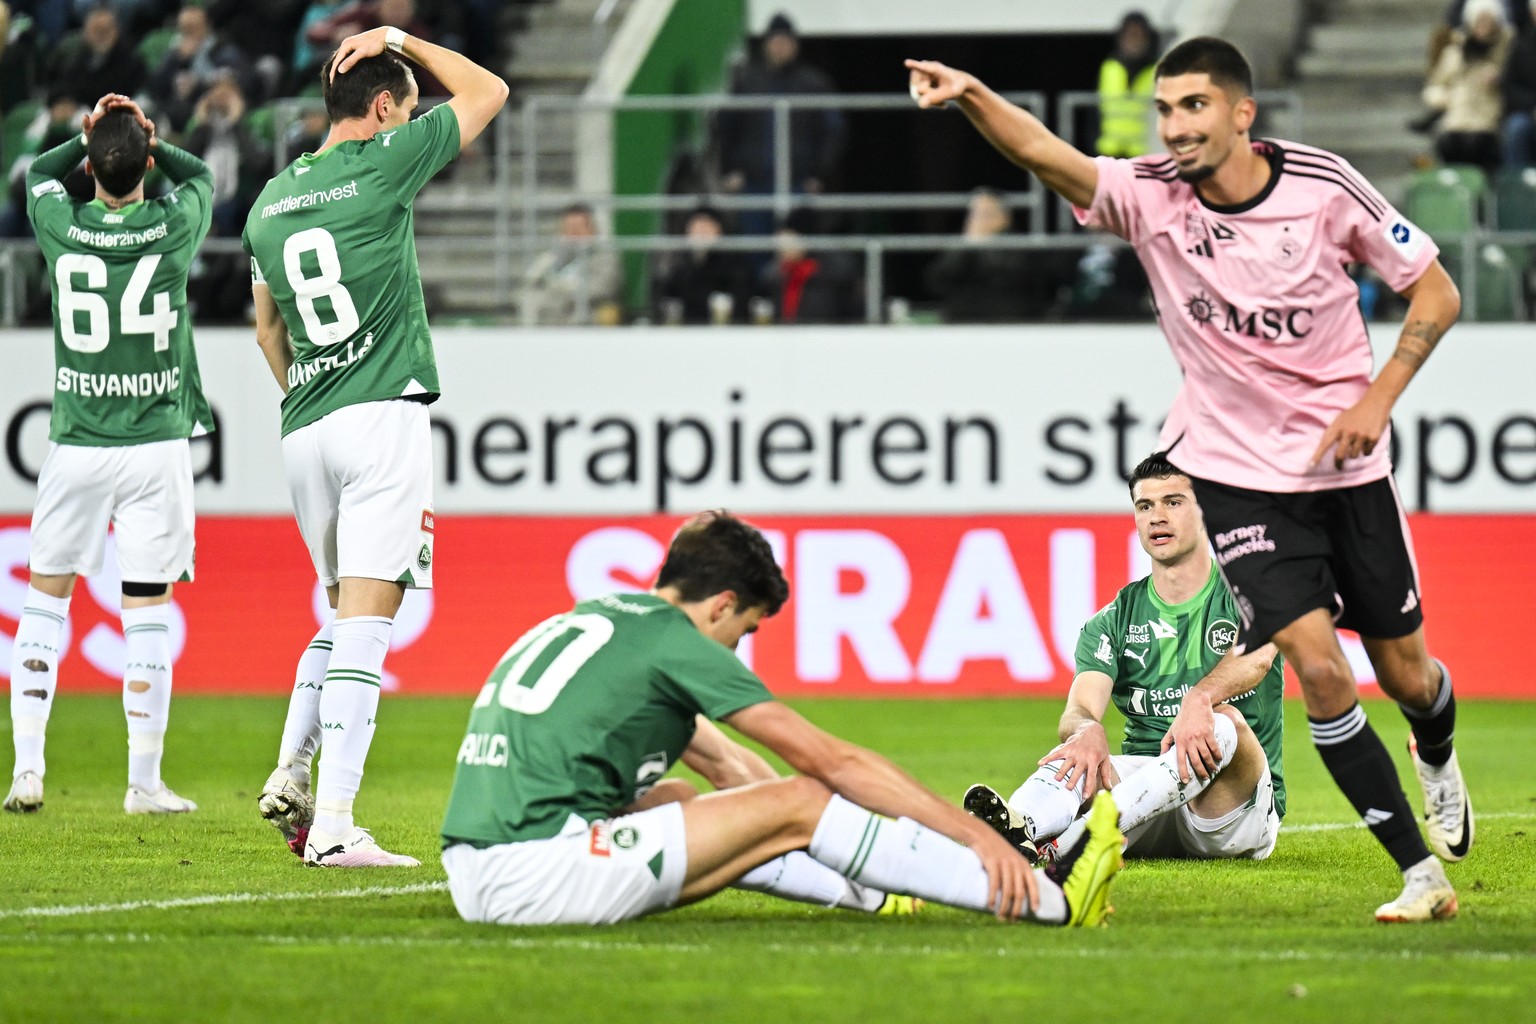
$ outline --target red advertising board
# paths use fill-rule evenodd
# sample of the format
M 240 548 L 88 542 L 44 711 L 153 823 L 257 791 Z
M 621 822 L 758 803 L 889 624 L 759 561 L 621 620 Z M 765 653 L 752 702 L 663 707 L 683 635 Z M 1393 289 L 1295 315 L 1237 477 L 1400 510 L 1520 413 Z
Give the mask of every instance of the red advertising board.
M 755 519 L 775 546 L 792 585 L 792 600 L 741 652 L 781 695 L 904 696 L 1062 694 L 1070 680 L 1077 627 L 1141 569 L 1129 516 L 764 517 Z M 524 630 L 586 596 L 647 586 L 679 521 L 675 517 L 602 518 L 438 517 L 434 593 L 411 594 L 397 622 L 387 684 L 403 693 L 474 693 L 497 658 Z M 204 517 L 198 524 L 198 580 L 176 588 L 176 688 L 183 693 L 286 693 L 297 657 L 316 627 L 323 602 L 292 520 L 281 517 Z M 1413 518 L 1431 648 L 1454 669 L 1460 696 L 1536 697 L 1536 681 L 1509 671 L 1494 624 L 1526 621 L 1534 603 L 1536 521 L 1530 517 L 1421 515 Z M 116 614 L 117 577 L 108 571 L 76 588 L 60 679 L 66 691 L 108 691 L 120 686 L 122 640 Z M 26 520 L 0 517 L 0 649 L 0 673 L 8 673 L 10 643 L 25 594 Z

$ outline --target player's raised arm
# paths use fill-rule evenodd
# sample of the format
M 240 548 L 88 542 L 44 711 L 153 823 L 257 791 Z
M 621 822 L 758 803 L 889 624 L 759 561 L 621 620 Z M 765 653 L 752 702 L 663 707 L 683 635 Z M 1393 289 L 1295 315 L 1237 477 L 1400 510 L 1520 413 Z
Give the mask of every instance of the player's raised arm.
M 1093 160 L 1054 134 L 1032 114 L 1008 102 L 974 76 L 935 61 L 907 59 L 910 93 L 921 108 L 938 108 L 953 100 L 988 141 L 1007 158 L 1037 176 L 1045 185 L 1075 205 L 1085 208 L 1091 205 L 1098 183 L 1098 169 Z
M 382 26 L 375 29 L 349 37 L 338 46 L 332 74 L 345 74 L 358 60 L 393 49 L 430 72 L 447 90 L 451 97 L 447 105 L 455 113 L 459 126 L 461 151 L 480 135 L 484 129 L 505 104 L 510 90 L 503 79 L 456 52 L 407 34 L 397 28 Z

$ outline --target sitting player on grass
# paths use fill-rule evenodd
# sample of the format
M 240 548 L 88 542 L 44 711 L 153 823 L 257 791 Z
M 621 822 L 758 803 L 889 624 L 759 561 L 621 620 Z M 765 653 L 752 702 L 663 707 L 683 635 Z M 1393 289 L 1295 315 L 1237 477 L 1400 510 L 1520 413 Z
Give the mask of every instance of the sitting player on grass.
M 1282 664 L 1272 643 L 1239 657 L 1230 652 L 1239 616 L 1214 561 L 1190 480 L 1157 452 L 1135 467 L 1129 480 L 1139 541 L 1152 560 L 1152 574 L 1127 586 L 1082 628 L 1076 652 L 1077 670 L 1058 729 L 1061 743 L 1038 761 L 1039 767 L 1006 802 L 990 787 L 975 784 L 965 793 L 964 807 L 1027 852 L 1048 856 L 1074 842 L 1082 826 L 1078 810 L 1101 789 L 1112 790 L 1129 853 L 1143 856 L 1265 859 L 1273 850 L 1285 804 L 1282 764 Z M 1102 719 L 1111 698 L 1126 720 L 1121 756 L 1111 756 Z
M 496 666 L 473 706 L 443 826 L 443 861 L 456 909 L 468 921 L 508 924 L 613 923 L 694 902 L 736 883 L 776 893 L 795 850 L 862 886 L 1036 923 L 1092 926 L 1105 920 L 1109 882 L 1121 865 L 1122 841 L 1111 796 L 1098 797 L 1082 841 L 1046 870 L 1036 871 L 994 830 L 927 790 L 885 758 L 821 731 L 778 701 L 730 651 L 788 599 L 787 584 L 760 532 L 723 512 L 689 521 L 673 539 L 653 593 L 604 597 L 547 620 L 516 641 Z M 799 776 L 750 783 L 687 800 L 670 784 L 660 793 L 651 788 L 693 743 L 698 714 L 725 722 L 781 757 Z

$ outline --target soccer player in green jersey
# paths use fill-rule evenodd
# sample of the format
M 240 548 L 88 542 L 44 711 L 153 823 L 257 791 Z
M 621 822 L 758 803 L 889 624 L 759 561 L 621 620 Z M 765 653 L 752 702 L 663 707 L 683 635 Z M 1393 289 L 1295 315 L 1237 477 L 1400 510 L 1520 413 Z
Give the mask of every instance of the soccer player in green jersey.
M 45 732 L 56 686 L 62 634 L 76 577 L 101 572 L 109 523 L 114 526 L 121 577 L 125 668 L 123 698 L 128 734 L 128 784 L 123 807 L 128 814 L 192 812 L 197 805 L 166 788 L 160 773 L 172 684 L 172 584 L 192 579 L 194 543 L 193 481 L 188 438 L 212 430 L 213 419 L 202 390 L 186 303 L 187 271 L 210 225 L 212 174 L 205 162 L 155 137 L 154 126 L 128 97 L 109 93 L 84 120 L 82 133 L 36 158 L 27 175 L 27 210 L 52 281 L 56 363 L 49 452 L 39 477 L 30 538 L 28 592 L 11 653 L 11 704 L 15 763 L 6 811 L 35 812 L 43 806 Z M 84 158 L 96 192 L 89 203 L 72 200 L 60 182 Z M 164 197 L 146 200 L 142 178 L 155 165 L 176 187 Z
M 1109 881 L 1122 863 L 1113 797 L 1100 794 L 1082 840 L 1047 870 L 1037 871 L 989 827 L 931 792 L 883 757 L 821 731 L 774 699 L 762 682 L 730 651 L 786 602 L 789 589 L 766 541 L 754 528 L 724 513 L 709 513 L 687 523 L 673 539 L 652 593 L 589 600 L 540 624 L 512 645 L 490 674 L 472 709 L 442 830 L 443 860 L 455 906 L 465 920 L 513 925 L 616 922 L 690 903 L 731 885 L 784 893 L 787 859 L 798 851 L 861 886 L 1037 923 L 1091 925 L 1104 921 Z M 678 800 L 656 783 L 707 736 L 695 731 L 697 715 L 724 722 L 777 754 L 798 774 Z
M 438 397 L 438 382 L 413 240 L 413 202 L 421 187 L 480 134 L 504 104 L 509 90 L 500 78 L 458 54 L 385 26 L 344 39 L 320 72 L 330 129 L 318 152 L 303 154 L 268 183 L 254 203 L 242 239 L 251 260 L 258 342 L 284 395 L 281 408 L 283 456 L 298 525 L 336 617 L 315 636 L 301 657 L 275 769 L 259 796 L 259 808 L 307 864 L 338 867 L 417 866 L 417 859 L 387 852 L 353 821 L 353 807 L 375 726 L 383 664 L 405 588 L 431 587 L 434 529 L 428 404 Z M 413 74 L 399 54 L 435 75 L 452 97 L 413 121 L 419 97 Z M 324 734 L 324 767 L 311 793 L 311 762 Z
M 1157 452 L 1140 463 L 1129 478 L 1138 537 L 1152 561 L 1152 574 L 1128 585 L 1082 628 L 1076 654 L 1077 670 L 1059 726 L 1061 743 L 1038 761 L 1039 767 L 1006 802 L 990 787 L 975 784 L 965 793 L 964 806 L 1018 845 L 1071 844 L 1082 825 L 1078 810 L 1101 788 L 1113 792 L 1130 855 L 1166 857 L 1266 859 L 1273 849 L 1286 804 L 1282 760 L 1282 663 L 1272 643 L 1240 656 L 1231 651 L 1239 620 L 1233 600 L 1215 564 L 1189 479 Z M 1121 755 L 1111 756 L 1102 719 L 1111 699 L 1126 719 Z

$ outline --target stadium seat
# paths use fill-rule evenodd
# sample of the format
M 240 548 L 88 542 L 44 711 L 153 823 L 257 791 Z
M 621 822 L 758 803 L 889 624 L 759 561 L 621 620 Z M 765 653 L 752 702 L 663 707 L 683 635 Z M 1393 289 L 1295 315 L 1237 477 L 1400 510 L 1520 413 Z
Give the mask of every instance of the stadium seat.
M 1500 230 L 1511 231 L 1536 231 L 1536 167 L 1505 169 L 1497 178 L 1495 187 L 1497 224 Z
M 154 74 L 175 42 L 178 32 L 175 26 L 158 29 L 148 32 L 138 44 L 137 52 L 149 73 Z
M 1497 322 L 1520 321 L 1525 319 L 1522 272 L 1518 263 L 1504 247 L 1493 244 L 1479 247 L 1477 254 L 1477 279 L 1475 283 L 1476 317 L 1477 322 Z M 1464 290 L 1466 282 L 1460 282 Z
M 1405 212 L 1412 221 L 1432 236 L 1465 232 L 1478 226 L 1480 205 L 1487 193 L 1487 179 L 1478 168 L 1443 167 L 1422 172 L 1414 177 L 1409 189 Z
M 0 180 L 9 173 L 10 168 L 26 148 L 25 133 L 28 126 L 37 116 L 41 109 L 41 103 L 35 100 L 25 100 L 13 106 L 0 121 Z

